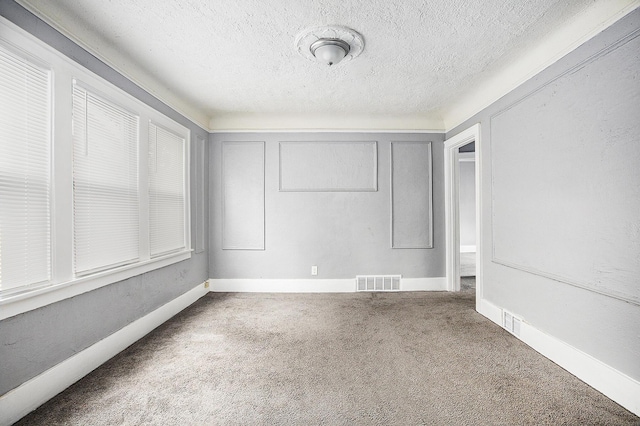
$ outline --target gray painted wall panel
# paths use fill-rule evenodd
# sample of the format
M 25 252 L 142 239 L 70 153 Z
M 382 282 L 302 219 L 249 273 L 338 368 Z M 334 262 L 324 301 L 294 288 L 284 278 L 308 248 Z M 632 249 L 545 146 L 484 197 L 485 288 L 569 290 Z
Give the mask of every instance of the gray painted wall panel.
M 0 395 L 7 392 L 183 294 L 208 278 L 208 252 L 194 254 L 191 259 L 116 283 L 31 311 L 0 321 Z M 206 132 L 104 64 L 14 2 L 10 1 L 0 1 L 0 14 L 92 71 L 191 130 L 192 142 L 198 135 L 206 140 L 208 136 Z M 191 150 L 191 210 L 192 236 L 196 231 L 196 184 L 195 150 Z M 208 238 L 208 206 L 204 208 L 203 232 Z M 205 167 L 203 182 L 205 193 L 209 191 L 208 167 Z
M 460 244 L 464 246 L 476 246 L 476 229 L 475 174 L 475 161 L 459 161 L 459 205 L 460 227 Z
M 265 249 L 264 234 L 265 230 L 264 219 L 264 142 L 223 142 L 222 147 L 222 188 L 223 194 L 222 205 L 223 225 L 222 234 L 222 249 L 261 250 Z
M 212 278 L 311 279 L 310 266 L 318 265 L 318 278 L 354 278 L 358 274 L 401 274 L 405 277 L 442 277 L 444 273 L 444 246 L 443 153 L 443 134 L 319 133 L 268 133 L 244 133 L 212 134 L 210 147 L 211 181 L 210 267 Z M 284 192 L 279 190 L 279 147 L 281 142 L 329 142 L 378 141 L 378 192 Z M 222 250 L 222 164 L 221 159 L 222 143 L 226 141 L 244 141 L 249 139 L 265 140 L 265 221 L 266 249 L 262 251 Z M 393 250 L 390 246 L 390 172 L 390 145 L 392 140 L 419 141 L 431 140 L 433 151 L 433 249 Z
M 391 198 L 392 248 L 432 248 L 432 171 L 431 144 L 427 142 L 391 142 L 391 156 L 392 160 L 391 171 Z
M 505 230 L 514 225 L 503 213 L 493 218 L 492 200 L 495 196 L 506 210 L 503 192 L 515 190 L 504 185 L 504 175 L 496 188 L 491 185 L 492 170 L 506 172 L 512 167 L 509 163 L 526 161 L 527 176 L 534 173 L 555 175 L 563 196 L 573 203 L 568 213 L 575 213 L 567 224 L 568 214 L 545 216 L 545 224 L 537 223 L 540 206 L 548 205 L 553 192 L 523 187 L 518 188 L 530 197 L 527 203 L 535 206 L 533 213 L 526 213 L 524 226 L 534 225 L 543 235 L 563 224 L 571 229 L 568 238 L 575 233 L 573 220 L 582 225 L 588 234 L 600 233 L 591 223 L 603 226 L 602 214 L 627 217 L 635 212 L 635 220 L 618 222 L 618 226 L 625 227 L 628 235 L 619 242 L 604 234 L 596 241 L 592 259 L 603 265 L 616 265 L 622 270 L 603 275 L 597 285 L 605 291 L 619 289 L 621 274 L 636 267 L 640 262 L 638 255 L 632 259 L 628 250 L 636 245 L 640 235 L 639 199 L 628 186 L 638 187 L 637 159 L 633 168 L 624 158 L 618 163 L 615 159 L 620 153 L 621 136 L 630 137 L 624 147 L 634 159 L 639 145 L 638 135 L 625 135 L 627 130 L 634 127 L 640 116 L 640 102 L 629 105 L 624 92 L 638 93 L 637 64 L 638 48 L 632 49 L 624 55 L 616 55 L 611 48 L 630 41 L 640 30 L 640 10 L 636 10 L 539 74 L 447 134 L 447 139 L 476 123 L 481 123 L 482 153 L 483 248 L 484 297 L 491 302 L 520 316 L 531 325 L 597 359 L 636 380 L 640 380 L 640 306 L 550 277 L 546 271 L 526 271 L 495 262 L 492 256 L 494 230 L 500 244 L 508 244 L 522 255 L 528 248 L 515 237 L 509 237 Z M 529 104 L 527 109 L 511 115 L 514 125 L 502 121 L 499 132 L 508 131 L 521 138 L 528 132 L 529 145 L 515 152 L 499 139 L 498 155 L 494 156 L 495 136 L 490 128 L 492 117 L 513 107 L 563 78 L 566 73 L 567 80 L 538 104 Z M 632 196 L 624 201 L 620 198 L 614 204 L 615 212 L 600 200 L 576 210 L 582 202 L 581 198 L 608 185 L 614 193 L 603 199 L 608 202 L 622 194 Z M 577 252 L 567 246 L 568 241 L 560 241 L 565 249 L 558 251 L 545 242 L 550 254 L 544 257 L 537 249 L 534 258 L 553 266 L 551 255 L 573 262 Z M 627 103 L 627 109 L 614 118 L 602 109 L 607 105 L 617 110 L 616 101 L 609 98 L 608 93 L 621 93 L 620 102 Z M 576 73 L 586 87 L 577 87 L 571 83 L 571 73 Z M 597 146 L 597 151 L 580 143 L 581 136 Z M 594 64 L 601 71 L 582 71 L 582 65 Z M 636 79 L 626 79 L 632 66 L 636 67 Z M 562 119 L 568 120 L 574 127 L 568 133 Z M 534 129 L 528 126 L 527 119 L 539 123 Z M 617 188 L 610 186 L 624 178 L 625 183 Z M 571 158 L 566 162 L 557 162 L 556 157 Z M 545 150 L 534 147 L 541 139 Z M 572 115 L 590 118 L 573 121 Z M 564 273 L 581 274 L 576 269 Z M 607 64 L 610 68 L 600 68 L 599 64 Z M 635 289 L 640 285 L 636 274 Z M 511 138 L 510 143 L 520 144 Z M 604 227 L 616 226 L 613 222 Z M 513 178 L 520 179 L 514 171 Z M 621 266 L 620 259 L 627 259 Z
M 377 191 L 377 145 L 375 141 L 359 142 L 334 141 L 328 142 L 308 141 L 304 142 L 280 142 L 280 191 L 318 191 L 322 192 L 341 191 Z
M 196 231 L 193 237 L 195 240 L 195 252 L 198 253 L 205 251 L 208 241 L 208 237 L 205 232 L 206 228 L 205 224 L 206 220 L 206 207 L 208 194 L 206 190 L 208 186 L 205 177 L 206 170 L 208 165 L 206 152 L 207 152 L 208 139 L 198 134 L 195 139 L 194 149 L 195 151 L 195 180 L 194 184 L 196 189 Z
M 494 261 L 640 302 L 640 239 L 637 233 L 640 208 L 640 85 L 637 74 L 640 69 L 640 36 L 622 45 L 580 64 L 578 68 L 551 82 L 491 119 L 492 149 L 493 215 Z M 603 255 L 603 247 L 614 248 L 615 255 Z

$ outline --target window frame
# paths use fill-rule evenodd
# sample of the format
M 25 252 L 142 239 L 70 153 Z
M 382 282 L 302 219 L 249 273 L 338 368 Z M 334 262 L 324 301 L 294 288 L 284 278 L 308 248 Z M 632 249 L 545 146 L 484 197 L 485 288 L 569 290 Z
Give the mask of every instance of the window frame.
M 160 129 L 180 139 L 183 145 L 182 156 L 185 161 L 187 160 L 185 147 L 188 145 L 188 141 L 184 136 L 176 132 L 172 129 L 154 120 L 149 120 L 146 124 L 149 130 L 152 124 L 156 129 Z M 153 259 L 167 255 L 177 251 L 181 251 L 191 247 L 191 243 L 187 236 L 188 231 L 184 228 L 183 232 L 184 238 L 183 242 L 184 246 L 180 248 L 174 248 L 167 251 L 154 254 L 150 246 L 149 253 L 151 259 Z M 147 197 L 151 197 L 152 188 L 151 181 L 148 176 L 145 188 Z M 149 148 L 147 148 L 147 157 L 145 161 L 147 162 L 147 173 L 151 168 L 148 156 L 150 152 Z M 188 189 L 188 187 L 184 187 L 185 182 L 183 178 L 183 189 L 185 196 Z M 149 226 L 151 226 L 151 214 L 146 215 L 149 219 Z M 149 229 L 149 245 L 151 242 L 151 229 Z M 147 136 L 147 143 L 151 143 L 149 133 Z M 145 205 L 149 208 L 152 206 L 150 201 Z M 186 197 L 183 197 L 183 204 L 187 202 Z M 184 169 L 182 173 L 186 173 Z M 183 216 L 185 213 L 183 210 Z
M 51 262 L 50 279 L 48 283 L 24 286 L 0 293 L 0 320 L 51 304 L 117 282 L 191 258 L 191 201 L 190 179 L 192 132 L 185 127 L 72 60 L 4 18 L 0 16 L 0 43 L 28 59 L 50 70 L 51 74 L 52 99 L 51 103 L 52 143 L 51 150 L 50 243 Z M 75 276 L 73 261 L 73 174 L 71 163 L 73 156 L 72 121 L 73 81 L 81 82 L 82 86 L 139 116 L 138 141 L 138 181 L 140 209 L 140 261 L 84 276 Z M 148 121 L 159 124 L 184 138 L 184 208 L 185 246 L 183 250 L 152 258 L 149 253 L 148 164 Z
M 53 71 L 47 64 L 36 57 L 10 43 L 3 43 L 0 37 L 0 45 L 8 54 L 13 55 L 46 73 L 48 86 L 47 97 L 49 116 L 46 121 L 47 134 L 48 138 L 47 142 L 51 144 L 53 137 Z M 50 160 L 53 154 L 52 146 L 50 145 L 47 150 L 49 157 L 49 162 L 46 176 L 47 196 L 47 208 L 48 230 L 46 249 L 48 252 L 46 258 L 48 265 L 47 271 L 48 279 L 36 282 L 30 285 L 37 286 L 46 285 L 51 280 L 52 270 L 52 265 L 51 261 L 52 257 L 52 237 L 51 233 L 52 225 L 52 201 L 53 187 L 51 161 Z M 23 286 L 8 288 L 9 292 L 15 291 Z

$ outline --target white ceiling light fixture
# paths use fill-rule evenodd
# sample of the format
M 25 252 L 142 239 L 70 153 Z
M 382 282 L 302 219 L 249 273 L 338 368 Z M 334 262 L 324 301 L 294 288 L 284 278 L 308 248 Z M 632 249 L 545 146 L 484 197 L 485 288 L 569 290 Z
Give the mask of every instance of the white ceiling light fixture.
M 322 63 L 329 66 L 334 66 L 342 62 L 346 62 L 355 58 L 364 50 L 364 41 L 361 35 L 352 29 L 340 26 L 328 26 L 322 27 L 310 28 L 300 33 L 296 38 L 295 43 L 295 47 L 299 54 L 312 61 Z

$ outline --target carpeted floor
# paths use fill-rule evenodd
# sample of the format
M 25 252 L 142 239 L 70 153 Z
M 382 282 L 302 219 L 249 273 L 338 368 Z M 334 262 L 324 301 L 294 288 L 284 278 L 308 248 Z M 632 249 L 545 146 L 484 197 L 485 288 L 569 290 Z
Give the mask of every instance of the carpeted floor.
M 470 276 L 472 277 L 461 277 L 460 280 L 460 290 L 463 292 L 471 291 L 469 292 L 475 292 L 475 285 L 476 281 L 475 276 Z
M 463 277 L 474 277 L 476 274 L 476 252 L 466 253 L 460 253 L 460 275 Z
M 474 293 L 470 291 L 458 293 L 255 294 L 209 294 L 18 423 L 22 425 L 209 425 L 217 424 L 312 425 L 611 425 L 640 424 L 640 419 L 552 363 L 474 311 Z

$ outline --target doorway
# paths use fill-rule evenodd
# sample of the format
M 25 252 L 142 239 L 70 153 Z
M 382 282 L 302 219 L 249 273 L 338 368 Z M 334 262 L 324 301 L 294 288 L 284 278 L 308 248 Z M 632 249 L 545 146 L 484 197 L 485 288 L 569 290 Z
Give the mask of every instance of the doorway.
M 460 148 L 471 143 L 475 144 L 472 156 L 475 166 L 475 275 L 476 309 L 478 309 L 479 303 L 482 298 L 482 222 L 481 173 L 482 167 L 481 154 L 480 124 L 476 124 L 444 142 L 445 204 L 446 269 L 447 290 L 452 291 L 461 291 L 461 248 L 461 222 L 460 195 L 461 191 L 460 182 Z

